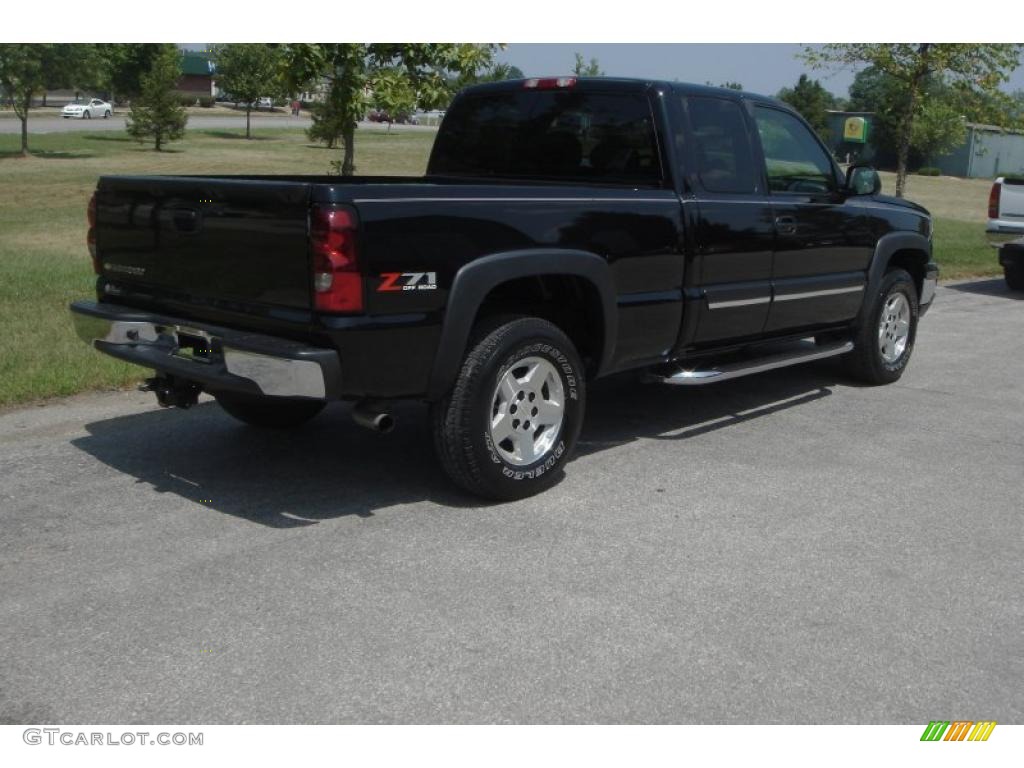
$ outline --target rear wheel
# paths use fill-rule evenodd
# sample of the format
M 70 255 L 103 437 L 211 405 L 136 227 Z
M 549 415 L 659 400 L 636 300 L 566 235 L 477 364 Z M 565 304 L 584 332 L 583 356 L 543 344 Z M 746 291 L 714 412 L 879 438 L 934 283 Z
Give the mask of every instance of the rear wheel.
M 1024 291 L 1024 266 L 1018 265 L 1008 265 L 1004 267 L 1004 274 L 1007 285 L 1011 290 L 1018 291 Z
M 235 393 L 214 393 L 215 398 L 220 406 L 229 414 L 240 421 L 250 425 L 259 427 L 281 429 L 299 426 L 317 415 L 326 405 L 326 401 L 248 395 Z
M 436 449 L 444 469 L 455 482 L 471 493 L 492 499 L 509 500 L 527 497 L 551 487 L 559 478 L 574 449 L 584 414 L 585 387 L 582 363 L 573 344 L 559 328 L 544 319 L 529 317 L 512 320 L 477 336 L 465 358 L 452 394 L 431 407 Z
M 110 118 L 111 114 L 110 110 L 106 110 L 104 113 L 104 119 Z
M 904 269 L 893 269 L 885 274 L 879 287 L 864 315 L 854 340 L 855 348 L 847 357 L 849 368 L 854 376 L 868 384 L 885 384 L 894 382 L 901 377 L 909 361 L 915 341 L 919 313 L 917 292 L 912 277 Z

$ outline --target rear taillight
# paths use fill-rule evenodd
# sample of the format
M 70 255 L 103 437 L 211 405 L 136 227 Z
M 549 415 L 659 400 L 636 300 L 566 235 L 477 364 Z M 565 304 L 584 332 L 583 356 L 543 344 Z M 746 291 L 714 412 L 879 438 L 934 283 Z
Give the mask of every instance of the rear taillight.
M 347 209 L 328 206 L 315 206 L 311 209 L 310 232 L 312 253 L 314 300 L 317 311 L 341 313 L 361 312 L 363 308 L 363 281 L 358 269 L 356 246 L 356 220 L 354 212 Z
M 559 77 L 533 78 L 525 80 L 523 84 L 523 88 L 543 90 L 562 88 L 569 88 L 576 85 L 577 78 L 572 76 Z
M 988 206 L 988 218 L 993 219 L 998 219 L 999 215 L 1001 186 L 998 182 L 993 184 L 990 192 Z
M 87 210 L 87 220 L 88 224 L 87 239 L 87 244 L 92 263 L 93 269 L 96 274 L 101 274 L 101 269 L 96 244 L 96 232 L 97 204 L 96 193 L 94 192 L 90 199 Z

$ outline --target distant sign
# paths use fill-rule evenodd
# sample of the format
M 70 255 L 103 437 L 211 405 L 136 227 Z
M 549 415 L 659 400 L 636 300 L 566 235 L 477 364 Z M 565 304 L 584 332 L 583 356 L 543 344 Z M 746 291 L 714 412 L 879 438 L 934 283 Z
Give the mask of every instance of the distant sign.
M 867 139 L 867 131 L 868 125 L 867 120 L 863 117 L 848 117 L 844 123 L 843 140 L 849 142 L 866 143 Z

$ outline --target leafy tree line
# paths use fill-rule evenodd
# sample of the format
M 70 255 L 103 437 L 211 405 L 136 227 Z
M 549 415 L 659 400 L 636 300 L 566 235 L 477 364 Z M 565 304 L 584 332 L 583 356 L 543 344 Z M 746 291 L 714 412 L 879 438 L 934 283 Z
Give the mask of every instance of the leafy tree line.
M 284 81 L 289 91 L 296 92 L 307 89 L 312 84 L 322 83 L 326 89 L 324 102 L 314 109 L 310 138 L 335 146 L 340 143 L 343 158 L 333 165 L 342 176 L 355 173 L 355 132 L 358 121 L 367 113 L 372 93 L 379 104 L 396 109 L 411 109 L 411 105 L 429 109 L 446 105 L 451 96 L 451 83 L 453 78 L 487 69 L 492 65 L 496 44 L 320 43 L 281 45 Z
M 74 88 L 109 93 L 111 100 L 137 99 L 146 90 L 144 82 L 160 60 L 165 69 L 172 59 L 176 73 L 170 88 L 174 88 L 178 75 L 178 52 L 172 44 L 0 44 L 0 88 L 13 103 L 16 115 L 21 122 L 21 155 L 29 155 L 29 111 L 33 98 L 54 90 Z
M 1006 128 L 1024 128 L 1024 92 L 1006 93 L 1000 87 L 1018 64 L 1021 45 L 861 44 L 852 45 L 829 45 L 805 51 L 803 58 L 814 68 L 861 65 L 850 87 L 848 100 L 840 99 L 804 73 L 794 87 L 781 89 L 776 96 L 796 108 L 826 141 L 835 138 L 828 135 L 827 110 L 844 110 L 874 113 L 871 142 L 876 149 L 876 162 L 897 169 L 897 195 L 904 191 L 908 169 L 953 149 L 964 140 L 967 122 L 991 124 Z
M 851 105 L 860 108 L 871 106 L 878 116 L 876 139 L 895 148 L 896 178 L 896 196 L 903 196 L 912 149 L 916 146 L 923 153 L 945 151 L 963 139 L 963 118 L 972 119 L 987 115 L 990 121 L 1004 126 L 1012 117 L 1009 108 L 1010 98 L 999 88 L 1018 65 L 1024 46 L 1017 44 L 955 44 L 923 43 L 863 44 L 830 44 L 805 50 L 801 57 L 813 68 L 822 69 L 851 66 L 865 67 L 851 91 Z
M 810 124 L 819 135 L 826 141 L 830 140 L 828 124 L 828 111 L 843 108 L 843 101 L 827 90 L 818 80 L 813 80 L 805 74 L 801 74 L 796 84 L 791 88 L 783 88 L 776 94 L 779 100 L 787 103 L 796 109 Z
M 13 106 L 17 117 L 21 122 L 21 154 L 26 157 L 29 153 L 29 141 L 28 128 L 29 110 L 34 97 L 48 90 L 73 87 L 83 80 L 88 81 L 98 76 L 98 60 L 95 54 L 95 47 L 90 45 L 46 44 L 0 44 L 0 87 Z
M 282 97 L 326 85 L 325 103 L 316 107 L 310 136 L 333 147 L 340 143 L 345 151 L 337 169 L 346 174 L 354 173 L 354 133 L 357 122 L 365 115 L 371 99 L 393 112 L 444 106 L 456 87 L 523 75 L 517 68 L 492 62 L 497 44 L 370 44 L 236 44 L 223 46 L 213 52 L 220 86 L 246 105 L 246 137 L 251 137 L 250 105 L 262 96 Z M 49 90 L 72 88 L 110 93 L 112 99 L 129 100 L 133 103 L 127 131 L 138 140 L 152 140 L 156 149 L 182 136 L 188 119 L 174 92 L 180 76 L 180 52 L 170 44 L 0 44 L 0 87 L 13 104 L 22 128 L 22 154 L 29 154 L 29 108 L 33 99 Z

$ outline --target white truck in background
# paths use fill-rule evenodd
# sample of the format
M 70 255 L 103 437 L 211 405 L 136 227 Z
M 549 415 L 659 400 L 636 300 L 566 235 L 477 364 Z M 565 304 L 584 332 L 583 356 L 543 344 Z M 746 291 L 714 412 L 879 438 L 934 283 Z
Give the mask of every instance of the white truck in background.
M 989 243 L 998 249 L 999 263 L 1003 266 L 1005 278 L 1009 289 L 1017 291 L 1024 291 L 1024 178 L 1001 177 L 996 179 L 990 193 L 988 214 L 989 220 L 986 231 Z

